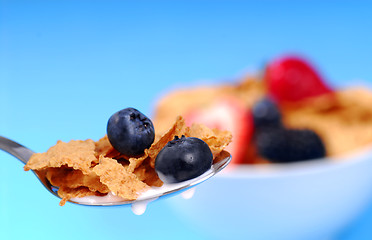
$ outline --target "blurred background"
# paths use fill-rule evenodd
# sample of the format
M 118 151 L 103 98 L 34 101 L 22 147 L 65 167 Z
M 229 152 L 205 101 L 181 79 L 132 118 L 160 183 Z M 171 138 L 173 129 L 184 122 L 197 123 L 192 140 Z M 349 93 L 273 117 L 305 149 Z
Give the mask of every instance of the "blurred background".
M 283 53 L 298 53 L 307 57 L 313 62 L 331 85 L 339 87 L 372 83 L 372 17 L 371 13 L 372 5 L 369 1 L 284 1 L 280 0 L 240 1 L 207 0 L 169 1 L 12 1 L 0 0 L 0 135 L 13 139 L 38 152 L 44 152 L 58 140 L 85 139 L 90 138 L 97 140 L 105 134 L 107 120 L 114 112 L 129 106 L 135 107 L 151 117 L 155 101 L 169 90 L 183 86 L 201 84 L 216 84 L 228 81 L 232 82 L 248 73 L 261 71 L 267 61 Z M 177 214 L 169 207 L 167 199 L 150 204 L 145 214 L 141 216 L 134 215 L 129 207 L 94 208 L 67 204 L 63 208 L 58 205 L 59 200 L 46 191 L 31 172 L 24 172 L 20 162 L 6 153 L 0 152 L 0 239 L 63 239 L 83 237 L 89 239 L 211 239 L 204 233 Z M 372 203 L 351 225 L 340 233 L 338 240 L 372 239 Z M 235 221 L 245 221 L 243 217 Z

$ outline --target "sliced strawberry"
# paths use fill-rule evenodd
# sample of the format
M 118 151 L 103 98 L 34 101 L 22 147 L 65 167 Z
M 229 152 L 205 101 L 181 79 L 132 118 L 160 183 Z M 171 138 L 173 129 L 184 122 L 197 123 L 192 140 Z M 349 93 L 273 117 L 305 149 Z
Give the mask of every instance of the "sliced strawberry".
M 196 109 L 191 111 L 185 115 L 186 124 L 189 126 L 193 123 L 200 123 L 205 125 L 210 128 L 217 128 L 221 130 L 227 130 L 231 132 L 233 137 L 232 141 L 226 149 L 226 150 L 230 152 L 232 156 L 231 164 L 239 164 L 244 162 L 245 155 L 252 136 L 253 128 L 253 121 L 250 112 L 245 109 L 236 99 L 230 98 L 224 98 L 217 101 L 207 109 Z
M 264 77 L 268 87 L 268 93 L 280 103 L 287 102 L 296 102 L 308 98 L 330 93 L 333 91 L 330 88 L 312 66 L 302 58 L 291 56 L 277 59 L 268 64 Z

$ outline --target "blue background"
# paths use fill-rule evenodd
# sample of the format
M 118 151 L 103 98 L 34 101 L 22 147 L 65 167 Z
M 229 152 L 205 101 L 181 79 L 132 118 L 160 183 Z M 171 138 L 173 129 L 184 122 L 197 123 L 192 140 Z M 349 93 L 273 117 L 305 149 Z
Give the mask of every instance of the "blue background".
M 371 3 L 360 1 L 206 1 L 9 1 L 0 0 L 0 134 L 20 142 L 38 152 L 44 151 L 58 140 L 83 139 L 91 138 L 96 140 L 104 135 L 107 121 L 111 114 L 125 107 L 132 106 L 151 116 L 154 103 L 165 91 L 181 86 L 232 81 L 248 72 L 259 71 L 269 59 L 284 53 L 297 53 L 307 56 L 319 69 L 332 86 L 368 84 L 372 81 L 372 27 Z M 50 234 L 53 239 L 80 238 L 103 239 L 208 239 L 205 235 L 173 212 L 165 199 L 152 204 L 143 216 L 135 216 L 128 207 L 97 208 L 76 206 L 68 203 L 65 207 L 58 206 L 58 199 L 49 194 L 30 172 L 23 172 L 22 164 L 6 153 L 0 152 L 0 239 L 47 239 Z M 338 239 L 344 240 L 361 239 L 372 239 L 372 203 L 355 222 L 341 233 Z

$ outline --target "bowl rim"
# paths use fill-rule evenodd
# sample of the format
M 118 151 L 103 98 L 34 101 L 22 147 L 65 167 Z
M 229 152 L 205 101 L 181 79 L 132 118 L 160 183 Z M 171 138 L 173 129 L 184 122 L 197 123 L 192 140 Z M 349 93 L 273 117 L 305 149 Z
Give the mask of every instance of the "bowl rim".
M 252 164 L 233 164 L 229 166 L 216 175 L 217 178 L 245 178 L 249 179 L 253 178 L 257 179 L 266 178 L 274 178 L 298 175 L 306 175 L 325 172 L 336 171 L 340 169 L 348 168 L 352 166 L 372 161 L 372 144 L 362 147 L 339 156 L 328 157 L 299 162 L 289 163 Z

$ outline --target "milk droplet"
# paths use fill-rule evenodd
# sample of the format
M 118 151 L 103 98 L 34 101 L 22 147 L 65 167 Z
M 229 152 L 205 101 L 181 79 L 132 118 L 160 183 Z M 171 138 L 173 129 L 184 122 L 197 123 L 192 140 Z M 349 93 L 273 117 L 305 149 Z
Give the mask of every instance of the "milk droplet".
M 132 212 L 136 215 L 140 215 L 144 214 L 144 213 L 146 210 L 148 203 L 152 201 L 153 200 L 149 200 L 147 201 L 143 201 L 132 203 L 131 206 Z
M 181 196 L 185 199 L 191 199 L 193 196 L 195 192 L 195 187 L 193 188 L 191 188 L 181 193 Z

